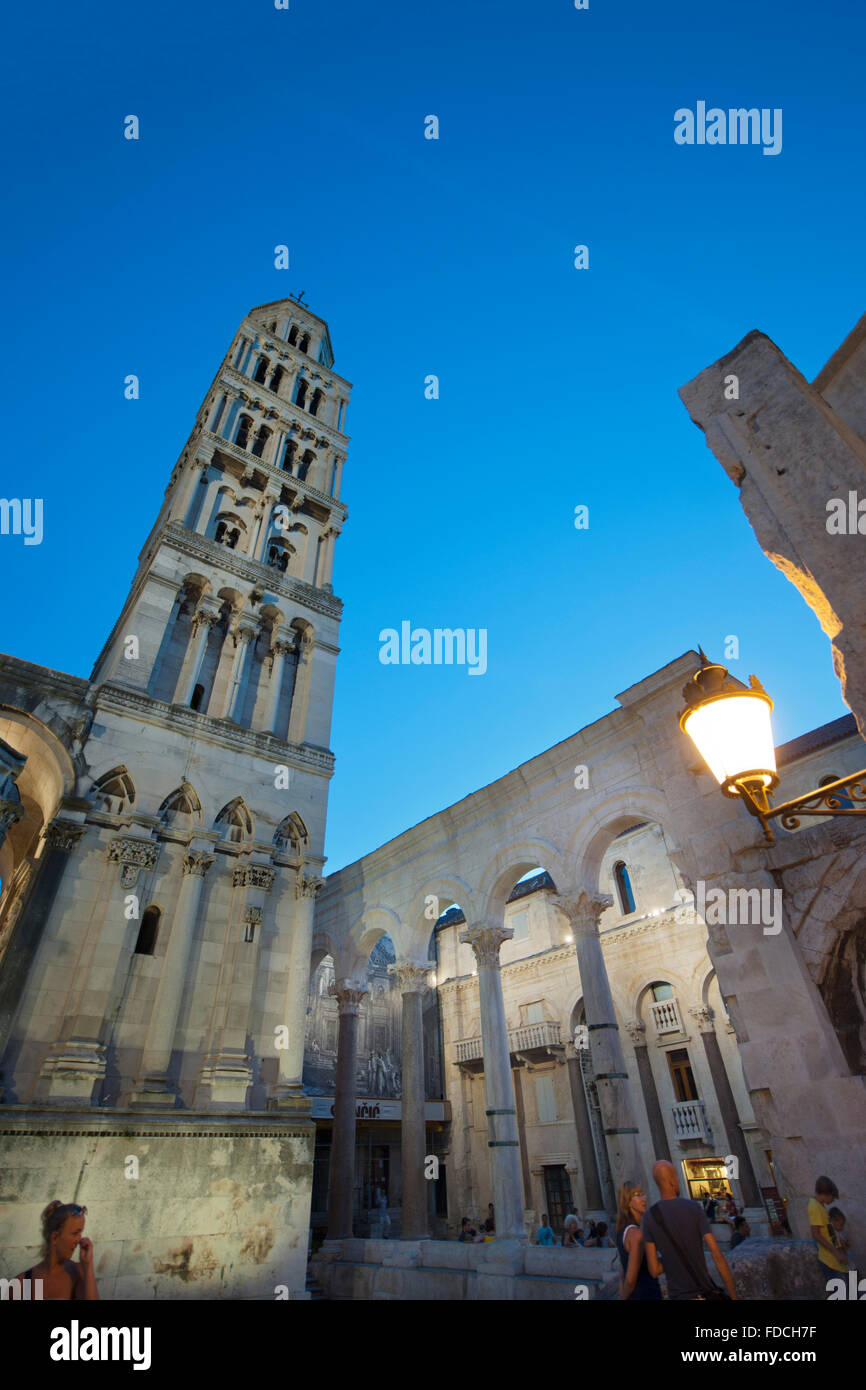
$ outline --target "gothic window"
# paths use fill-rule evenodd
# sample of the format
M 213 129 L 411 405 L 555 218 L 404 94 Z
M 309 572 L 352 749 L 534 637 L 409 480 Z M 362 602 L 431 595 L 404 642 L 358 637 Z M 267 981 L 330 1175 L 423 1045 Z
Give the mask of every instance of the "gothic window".
M 273 841 L 276 848 L 284 851 L 288 849 L 295 853 L 300 853 L 309 847 L 309 836 L 303 821 L 297 813 L 292 813 L 280 823 L 275 833 Z
M 116 816 L 135 803 L 135 788 L 127 769 L 122 765 L 105 774 L 96 782 L 94 803 L 97 808 Z
M 257 383 L 264 384 L 266 380 L 267 370 L 269 363 L 267 358 L 263 356 L 259 359 L 253 379 Z
M 303 378 L 299 378 L 298 380 L 295 398 L 295 402 L 301 409 L 305 408 L 305 404 L 308 390 L 308 382 Z
M 204 695 L 204 686 L 201 684 L 196 684 L 190 702 L 190 708 L 194 711 L 199 711 Z
M 311 400 L 310 409 L 310 413 L 315 416 L 317 416 L 324 397 L 323 392 L 317 388 L 314 392 Z
M 224 839 L 232 843 L 240 843 L 251 838 L 253 833 L 253 823 L 251 815 L 243 799 L 238 797 L 224 807 L 217 817 L 215 823 L 215 828 L 220 830 Z
M 289 344 L 295 346 L 298 344 L 299 329 L 297 325 L 292 325 L 289 332 L 288 339 Z
M 271 429 L 263 425 L 259 429 L 252 451 L 253 455 L 260 458 L 263 456 L 264 450 L 271 433 Z
M 239 419 L 238 431 L 235 441 L 236 445 L 242 449 L 247 449 L 252 426 L 252 419 L 246 415 L 241 415 Z
M 618 861 L 613 867 L 613 875 L 622 915 L 629 915 L 635 912 L 635 902 L 625 861 Z
M 160 819 L 166 824 L 173 824 L 178 817 L 190 817 L 195 820 L 199 820 L 201 815 L 201 803 L 193 787 L 185 781 L 161 803 L 158 814 Z
M 687 1049 L 674 1049 L 667 1054 L 669 1066 L 677 1102 L 696 1101 L 698 1096 Z
M 278 392 L 280 384 L 285 373 L 283 366 L 277 366 L 274 371 L 270 380 L 269 389 L 273 392 Z
M 147 908 L 142 918 L 134 950 L 134 954 L 153 955 L 158 932 L 161 913 L 157 907 L 152 906 Z

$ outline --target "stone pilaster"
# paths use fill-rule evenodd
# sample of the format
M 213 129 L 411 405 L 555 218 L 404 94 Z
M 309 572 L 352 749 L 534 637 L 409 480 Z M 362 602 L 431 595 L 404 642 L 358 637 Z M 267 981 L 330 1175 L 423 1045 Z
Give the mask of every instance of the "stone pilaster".
M 633 1044 L 641 1087 L 650 1127 L 653 1155 L 656 1161 L 663 1159 L 671 1161 L 668 1139 L 654 1078 L 647 1045 L 645 1025 L 639 1020 L 633 1020 L 625 1025 Z
M 460 933 L 459 940 L 472 946 L 478 970 L 484 1076 L 491 1182 L 493 1189 L 497 1239 L 526 1240 L 523 1206 L 523 1187 L 515 1102 L 499 955 L 501 944 L 513 936 L 511 928 L 476 921 Z
M 401 1239 L 429 1239 L 427 1211 L 427 1181 L 424 1175 L 424 1162 L 426 1150 L 422 997 L 427 986 L 431 965 L 425 962 L 404 960 L 389 966 L 389 973 L 397 977 L 402 999 L 402 1111 L 401 1134 L 402 1206 Z
M 286 976 L 286 987 L 282 1021 L 287 1031 L 287 1046 L 278 1050 L 279 1070 L 278 1079 L 269 1099 L 270 1108 L 281 1108 L 303 1094 L 302 1080 L 306 1014 L 313 935 L 315 900 L 324 883 L 321 878 L 299 872 L 294 885 L 295 900 Z
M 748 1145 L 740 1127 L 737 1107 L 715 1031 L 713 1014 L 708 1008 L 689 1008 L 690 1014 L 699 1028 L 703 1045 L 731 1154 L 738 1159 L 740 1191 L 745 1206 L 761 1206 L 761 1199 Z

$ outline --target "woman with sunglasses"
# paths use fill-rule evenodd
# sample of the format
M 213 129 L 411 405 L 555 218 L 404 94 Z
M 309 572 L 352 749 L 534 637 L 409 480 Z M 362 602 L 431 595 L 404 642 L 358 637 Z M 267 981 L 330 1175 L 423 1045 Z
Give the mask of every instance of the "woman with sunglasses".
M 41 1295 L 44 1300 L 98 1300 L 99 1296 L 93 1269 L 93 1245 L 89 1238 L 83 1236 L 87 1207 L 75 1204 L 65 1204 L 55 1199 L 42 1212 L 42 1259 L 18 1278 L 43 1281 Z M 77 1246 L 79 1250 L 78 1264 L 71 1258 Z

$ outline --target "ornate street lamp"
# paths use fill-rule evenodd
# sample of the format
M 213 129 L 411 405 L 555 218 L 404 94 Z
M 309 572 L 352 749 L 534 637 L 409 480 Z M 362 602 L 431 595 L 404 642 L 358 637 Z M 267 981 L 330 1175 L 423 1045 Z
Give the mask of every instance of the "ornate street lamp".
M 779 782 L 770 714 L 774 705 L 755 675 L 749 677 L 749 687 L 730 675 L 725 667 L 709 661 L 702 649 L 698 649 L 703 665 L 682 690 L 687 707 L 680 717 L 680 727 L 689 736 L 728 797 L 739 797 L 749 812 L 759 820 L 768 843 L 775 841 L 769 820 L 780 816 L 782 826 L 789 831 L 799 828 L 801 816 L 866 815 L 866 769 L 837 780 L 772 808 L 769 800 Z M 854 800 L 865 804 L 854 807 Z M 847 788 L 844 798 L 839 794 Z

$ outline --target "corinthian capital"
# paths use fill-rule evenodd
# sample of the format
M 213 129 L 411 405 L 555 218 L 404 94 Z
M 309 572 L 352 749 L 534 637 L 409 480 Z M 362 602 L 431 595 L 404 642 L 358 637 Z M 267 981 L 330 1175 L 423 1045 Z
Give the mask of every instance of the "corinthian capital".
M 469 924 L 459 935 L 459 941 L 470 945 L 474 952 L 478 966 L 500 966 L 499 953 L 501 945 L 513 937 L 513 929 L 502 926 L 495 926 L 482 922 Z
M 705 1007 L 690 1007 L 688 1012 L 695 1022 L 700 1032 L 714 1032 L 714 1017 L 712 1011 Z
M 214 861 L 214 857 L 199 850 L 186 856 L 184 860 L 183 869 L 184 874 L 203 878 Z
M 366 996 L 368 991 L 363 981 L 344 979 L 338 983 L 330 985 L 328 993 L 337 1000 L 339 1015 L 358 1015 L 361 1002 Z
M 296 898 L 315 898 L 324 886 L 324 879 L 313 876 L 306 876 L 299 873 L 296 877 L 294 886 Z
M 403 960 L 388 966 L 388 974 L 396 976 L 401 994 L 422 994 L 428 986 L 431 964 L 419 961 Z
M 566 915 L 575 936 L 585 936 L 597 933 L 601 916 L 605 910 L 614 903 L 611 895 L 598 892 L 579 891 L 572 894 L 552 895 L 550 901 Z
M 49 848 L 69 854 L 73 849 L 84 832 L 84 826 L 66 820 L 56 820 L 48 825 L 45 830 L 45 838 Z

